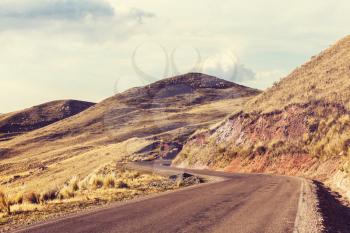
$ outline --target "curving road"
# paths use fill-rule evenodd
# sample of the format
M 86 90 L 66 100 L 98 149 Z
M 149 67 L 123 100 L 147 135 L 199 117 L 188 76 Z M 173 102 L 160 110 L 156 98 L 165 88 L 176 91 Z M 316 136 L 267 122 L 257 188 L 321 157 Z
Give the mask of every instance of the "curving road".
M 234 233 L 284 233 L 293 232 L 295 220 L 297 214 L 301 183 L 298 178 L 265 175 L 259 174 L 235 174 L 207 171 L 194 171 L 164 167 L 159 164 L 143 163 L 135 165 L 146 170 L 151 169 L 170 173 L 187 171 L 192 173 L 225 178 L 220 181 L 199 185 L 177 191 L 159 195 L 139 201 L 135 201 L 95 211 L 36 225 L 17 232 L 38 233 L 168 233 L 190 232 L 199 233 L 211 232 Z

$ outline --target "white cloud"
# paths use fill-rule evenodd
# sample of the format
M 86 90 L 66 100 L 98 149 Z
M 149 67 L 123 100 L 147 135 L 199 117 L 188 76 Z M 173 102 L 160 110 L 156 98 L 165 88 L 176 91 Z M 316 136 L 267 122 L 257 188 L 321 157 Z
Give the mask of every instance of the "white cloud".
M 288 72 L 281 70 L 273 70 L 269 71 L 263 71 L 257 72 L 254 79 L 249 80 L 245 80 L 242 84 L 248 86 L 255 87 L 255 88 L 263 90 L 267 88 L 272 86 L 274 83 L 279 81 L 286 76 Z
M 109 40 L 124 39 L 131 36 L 136 32 L 138 27 L 143 23 L 145 19 L 155 17 L 155 14 L 133 7 L 120 7 L 113 5 L 109 2 L 104 0 L 14 0 L 8 1 L 0 2 L 0 32 L 13 31 L 19 33 L 34 32 L 55 35 L 71 34 L 94 40 L 99 39 Z
M 136 60 L 142 70 L 156 78 L 164 78 L 164 53 L 158 44 L 165 48 L 169 57 L 176 49 L 176 70 L 170 70 L 167 74 L 171 75 L 191 71 L 197 62 L 196 50 L 198 50 L 205 68 L 200 70 L 241 84 L 264 89 L 296 67 L 349 32 L 350 4 L 348 0 L 327 0 L 291 1 L 269 0 L 264 1 L 256 0 L 229 0 L 219 4 L 212 0 L 193 1 L 187 0 L 169 1 L 157 0 L 0 0 L 0 85 L 7 90 L 0 92 L 0 99 L 5 100 L 11 95 L 12 104 L 1 104 L 0 112 L 11 111 L 54 99 L 75 98 L 99 101 L 114 94 L 114 82 L 119 79 L 118 90 L 138 85 L 143 85 L 145 80 L 138 76 L 132 65 L 132 54 L 137 46 L 150 42 L 154 45 L 145 45 L 139 50 Z M 235 56 L 221 55 L 228 48 L 232 48 Z
M 204 73 L 224 79 L 234 82 L 238 83 L 242 83 L 242 82 L 254 80 L 256 75 L 255 75 L 254 71 L 248 68 L 244 65 L 239 63 L 238 59 L 233 52 L 225 52 L 208 58 L 204 61 L 202 69 Z
M 141 24 L 142 24 L 145 18 L 151 18 L 155 17 L 155 14 L 153 13 L 144 11 L 137 8 L 131 8 L 129 12 L 129 16 L 132 18 L 134 18 Z
M 115 12 L 111 5 L 106 2 L 102 0 L 13 0 L 1 2 L 0 7 L 0 18 L 3 19 L 28 20 L 48 20 L 77 20 L 82 19 L 89 16 L 94 17 L 107 17 L 113 16 Z

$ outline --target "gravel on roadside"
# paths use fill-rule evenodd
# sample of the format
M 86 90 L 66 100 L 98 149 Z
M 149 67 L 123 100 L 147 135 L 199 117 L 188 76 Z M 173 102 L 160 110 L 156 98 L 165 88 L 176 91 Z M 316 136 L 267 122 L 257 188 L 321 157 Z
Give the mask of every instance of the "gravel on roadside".
M 297 214 L 293 233 L 320 233 L 325 232 L 324 224 L 324 220 L 319 206 L 319 202 L 317 194 L 317 187 L 314 182 L 301 178 L 300 177 L 302 184 L 301 191 L 299 199 L 298 210 Z

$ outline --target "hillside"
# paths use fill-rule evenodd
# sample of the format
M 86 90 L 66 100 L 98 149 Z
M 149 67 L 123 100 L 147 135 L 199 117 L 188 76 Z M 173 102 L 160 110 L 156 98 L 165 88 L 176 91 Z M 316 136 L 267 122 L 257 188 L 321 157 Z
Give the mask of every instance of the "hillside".
M 350 110 L 350 93 L 349 89 L 350 85 L 350 69 L 349 65 L 350 61 L 350 36 L 347 36 L 329 48 L 320 53 L 318 56 L 314 56 L 310 61 L 294 70 L 292 73 L 275 85 L 266 91 L 261 95 L 253 99 L 245 108 L 249 111 L 256 111 L 269 112 L 275 110 L 282 109 L 290 104 L 303 103 L 307 103 L 314 101 L 322 100 L 326 102 L 331 102 L 343 105 L 346 109 Z
M 12 192 L 22 188 L 19 184 L 26 183 L 26 189 L 31 189 L 62 184 L 73 176 L 85 177 L 96 169 L 105 164 L 121 160 L 150 159 L 158 157 L 174 158 L 182 148 L 183 144 L 191 134 L 200 128 L 204 128 L 221 120 L 233 111 L 239 110 L 244 102 L 261 92 L 260 91 L 222 80 L 214 77 L 196 73 L 192 73 L 162 80 L 144 87 L 134 88 L 116 95 L 101 102 L 81 113 L 43 128 L 27 133 L 5 142 L 0 142 L 0 167 L 1 185 L 7 186 Z
M 190 139 L 176 159 L 174 165 L 186 167 L 208 167 L 230 171 L 251 172 L 263 172 L 294 175 L 300 175 L 325 181 L 335 189 L 340 189 L 350 197 L 350 114 L 349 110 L 350 90 L 350 37 L 348 36 L 337 43 L 294 71 L 280 82 L 263 93 L 248 101 L 241 112 L 236 112 L 227 119 L 219 124 L 211 126 L 210 130 L 202 131 L 192 135 Z
M 7 140 L 11 139 L 11 136 L 27 132 L 44 127 L 51 124 L 66 118 L 70 117 L 79 113 L 94 105 L 94 103 L 72 100 L 60 100 L 46 103 L 23 110 L 11 113 L 5 114 L 0 115 L 0 137 Z

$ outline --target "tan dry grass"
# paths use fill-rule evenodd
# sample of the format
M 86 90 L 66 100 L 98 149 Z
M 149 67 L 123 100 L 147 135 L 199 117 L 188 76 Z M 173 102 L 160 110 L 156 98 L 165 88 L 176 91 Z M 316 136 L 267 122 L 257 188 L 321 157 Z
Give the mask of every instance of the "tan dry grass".
M 103 183 L 104 188 L 114 188 L 116 185 L 116 180 L 115 176 L 111 175 L 108 175 L 104 178 Z
M 39 188 L 49 189 L 56 186 L 60 186 L 72 176 L 85 177 L 92 171 L 104 164 L 119 160 L 130 159 L 133 153 L 152 143 L 152 141 L 140 138 L 133 138 L 120 142 L 115 142 L 112 144 L 106 144 L 106 140 L 110 140 L 108 133 L 111 133 L 106 131 L 107 135 L 85 139 L 86 135 L 82 134 L 75 138 L 65 138 L 53 141 L 44 142 L 45 146 L 36 145 L 35 141 L 30 147 L 21 145 L 21 151 L 18 156 L 8 158 L 2 160 L 2 166 L 8 167 L 0 171 L 0 176 L 2 180 L 7 181 L 7 185 L 12 192 L 23 192 L 21 183 L 26 183 L 27 189 L 35 190 Z M 249 98 L 224 100 L 206 105 L 191 106 L 181 109 L 181 114 L 173 113 L 164 113 L 157 115 L 152 115 L 145 113 L 139 116 L 134 125 L 129 125 L 121 127 L 115 135 L 132 134 L 133 131 L 144 130 L 144 125 L 149 124 L 149 128 L 159 128 L 153 124 L 161 122 L 165 123 L 164 127 L 167 127 L 177 121 L 182 121 L 186 120 L 188 124 L 198 125 L 198 118 L 207 123 L 196 126 L 199 127 L 204 127 L 216 122 L 220 119 L 228 114 L 245 102 Z M 0 142 L 0 147 L 16 147 L 17 143 L 27 140 L 31 137 L 37 137 L 33 134 L 40 134 L 40 132 L 33 132 L 15 139 L 11 142 L 3 143 Z M 187 134 L 188 127 L 185 131 L 170 131 L 167 137 L 178 137 L 179 134 Z M 14 175 L 20 176 L 20 178 L 13 180 Z M 186 113 L 186 117 L 181 116 Z
M 196 134 L 211 135 L 205 145 L 199 146 L 192 142 L 187 145 L 175 161 L 176 164 L 181 165 L 224 167 L 237 157 L 243 159 L 248 158 L 247 163 L 253 163 L 251 159 L 256 155 L 265 154 L 264 150 L 270 157 L 266 164 L 261 164 L 262 167 L 271 165 L 276 156 L 299 154 L 307 154 L 316 161 L 325 161 L 329 159 L 335 159 L 339 161 L 341 171 L 347 171 L 350 163 L 350 76 L 349 69 L 350 65 L 350 36 L 347 36 L 317 56 L 313 57 L 310 61 L 294 70 L 291 74 L 261 94 L 247 101 L 243 108 L 243 114 L 231 115 L 233 120 L 245 117 L 245 122 L 251 122 L 250 130 L 259 129 L 254 135 L 243 127 L 249 127 L 242 122 L 231 129 L 227 119 L 214 127 Z M 273 128 L 278 124 L 282 130 L 285 126 L 286 131 L 305 127 L 304 132 L 286 140 L 280 135 L 281 139 L 264 140 L 271 137 L 263 133 L 269 130 L 259 126 L 269 124 L 267 128 Z M 245 139 L 228 140 L 223 143 L 221 137 L 225 137 L 220 132 L 237 135 L 251 135 Z M 293 121 L 293 115 L 298 113 L 285 111 L 288 106 L 297 109 L 307 109 L 297 122 Z M 269 123 L 269 116 L 279 115 L 278 111 L 282 112 L 279 119 L 285 119 L 275 123 Z M 267 113 L 257 121 L 248 118 L 256 113 Z M 303 122 L 303 118 L 309 122 Z M 335 171 L 331 170 L 329 175 Z
M 47 186 L 47 184 L 60 185 L 70 177 L 74 175 L 84 177 L 91 171 L 103 164 L 122 159 L 130 159 L 134 152 L 153 142 L 149 137 L 154 137 L 165 140 L 181 140 L 197 128 L 204 127 L 219 121 L 247 101 L 251 96 L 256 95 L 258 91 L 236 85 L 227 89 L 201 89 L 192 93 L 166 98 L 157 98 L 157 94 L 163 93 L 162 85 L 153 85 L 155 96 L 148 96 L 149 86 L 140 89 L 136 92 L 132 90 L 110 98 L 88 109 L 81 114 L 66 119 L 44 128 L 20 136 L 8 141 L 0 142 L 0 150 L 9 150 L 9 156 L 1 160 L 1 166 L 7 169 L 0 169 L 0 176 L 11 189 L 15 189 L 25 182 L 28 187 L 34 190 L 38 187 Z M 165 82 L 171 85 L 176 78 Z M 12 179 L 16 175 L 20 175 L 20 179 Z M 191 100 L 197 102 L 191 104 Z M 205 94 L 210 91 L 210 95 Z
M 317 100 L 324 100 L 330 102 L 334 102 L 342 104 L 350 111 L 350 94 L 349 90 L 350 86 L 350 75 L 348 71 L 350 63 L 350 36 L 347 36 L 329 48 L 322 52 L 317 56 L 312 57 L 310 61 L 294 70 L 293 72 L 260 95 L 250 100 L 245 107 L 245 111 L 255 111 L 270 112 L 274 110 L 282 109 L 290 104 L 301 103 L 306 103 Z
M 140 195 L 164 191 L 165 190 L 178 188 L 175 184 L 166 178 L 155 174 L 142 174 L 138 172 L 124 169 L 120 169 L 114 165 L 111 164 L 100 167 L 85 177 L 80 178 L 76 176 L 70 178 L 60 187 L 38 189 L 34 191 L 27 190 L 21 193 L 15 193 L 12 195 L 6 195 L 0 192 L 0 207 L 4 212 L 0 216 L 4 224 L 12 223 L 17 224 L 27 223 L 44 219 L 52 215 L 56 216 L 72 210 L 72 208 L 76 210 L 83 209 L 89 206 L 99 205 L 115 201 L 126 200 L 134 198 Z M 5 204 L 2 207 L 1 203 Z
M 28 191 L 23 194 L 23 203 L 30 204 L 39 204 L 40 202 L 40 194 L 37 193 L 33 191 Z
M 8 197 L 7 194 L 1 191 L 0 192 L 0 210 L 6 212 L 4 213 L 10 214 L 11 212 L 10 207 L 11 205 Z
M 23 203 L 25 204 L 16 204 L 11 206 L 11 213 L 14 215 L 16 215 L 24 213 L 29 213 L 34 212 L 40 210 L 41 210 L 45 207 L 44 206 L 37 204 L 27 203 Z

